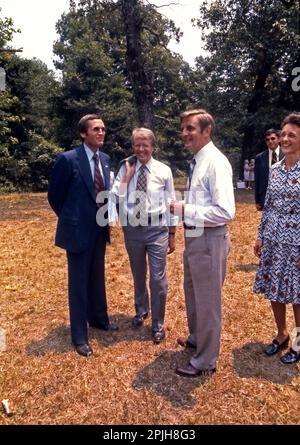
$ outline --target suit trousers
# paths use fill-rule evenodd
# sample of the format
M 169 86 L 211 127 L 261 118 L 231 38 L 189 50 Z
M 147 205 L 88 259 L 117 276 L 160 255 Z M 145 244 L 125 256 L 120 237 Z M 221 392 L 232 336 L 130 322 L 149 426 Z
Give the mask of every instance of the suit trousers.
M 134 298 L 136 314 L 140 316 L 148 313 L 149 309 L 149 296 L 146 283 L 147 275 L 147 255 L 148 257 L 150 275 L 149 284 L 151 296 L 152 332 L 162 331 L 164 323 L 167 290 L 168 288 L 166 270 L 166 259 L 168 248 L 168 228 L 165 226 L 146 226 L 148 227 L 139 226 L 133 227 L 128 225 L 123 227 L 125 243 L 130 263 L 134 284 Z
M 107 312 L 107 308 L 105 284 L 105 271 L 104 264 L 107 235 L 107 227 L 99 227 L 93 236 L 91 237 L 88 249 L 81 253 L 72 253 L 67 250 L 68 270 L 69 304 L 71 331 L 72 342 L 76 345 L 84 344 L 88 342 L 88 331 L 87 322 L 91 325 L 104 327 L 109 324 L 109 320 Z
M 221 227 L 204 228 L 202 236 L 192 237 L 187 236 L 187 231 L 185 235 L 184 268 L 184 287 L 189 333 L 188 341 L 196 345 L 196 352 L 189 362 L 197 369 L 212 369 L 216 367 L 216 363 L 219 356 L 221 329 L 221 319 L 222 313 L 221 306 L 222 288 L 225 278 L 227 258 L 230 246 L 230 241 L 227 226 L 219 226 Z

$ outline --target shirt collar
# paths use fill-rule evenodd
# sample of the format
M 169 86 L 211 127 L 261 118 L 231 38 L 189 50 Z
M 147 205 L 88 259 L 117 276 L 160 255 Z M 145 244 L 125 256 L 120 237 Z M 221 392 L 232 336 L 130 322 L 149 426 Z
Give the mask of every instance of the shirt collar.
M 85 144 L 83 144 L 85 151 L 89 160 L 90 163 L 91 161 L 92 160 L 94 156 L 94 152 Z M 96 153 L 99 157 L 99 150 L 97 150 Z
M 212 141 L 211 141 L 204 146 L 194 155 L 194 158 L 196 161 L 197 164 L 200 160 L 204 159 L 209 151 L 214 145 Z
M 280 147 L 279 144 L 275 150 L 277 157 L 279 157 L 280 151 Z M 273 150 L 270 150 L 268 147 L 269 154 L 271 154 L 272 156 Z
M 138 172 L 141 166 L 144 165 L 145 165 L 147 169 L 151 174 L 151 170 L 153 162 L 153 158 L 151 157 L 149 161 L 145 164 L 140 163 L 139 159 L 138 161 L 137 159 L 137 167 L 136 171 Z

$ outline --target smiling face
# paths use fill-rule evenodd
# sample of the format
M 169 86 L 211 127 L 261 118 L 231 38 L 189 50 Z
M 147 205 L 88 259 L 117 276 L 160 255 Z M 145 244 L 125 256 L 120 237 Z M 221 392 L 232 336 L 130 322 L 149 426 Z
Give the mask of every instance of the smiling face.
M 95 152 L 96 151 L 103 145 L 106 131 L 105 128 L 103 121 L 100 119 L 92 119 L 87 122 L 87 130 L 84 132 L 80 132 L 80 135 L 83 141 L 91 150 Z
M 149 137 L 141 132 L 138 132 L 134 137 L 132 142 L 133 150 L 133 151 L 140 163 L 145 164 L 150 160 L 154 150 L 154 147 Z
M 211 140 L 210 135 L 212 130 L 210 125 L 205 128 L 202 132 L 199 124 L 197 115 L 192 115 L 187 117 L 182 121 L 181 126 L 181 132 L 184 145 L 186 149 L 195 154 Z
M 300 157 L 300 128 L 298 125 L 290 124 L 286 124 L 282 129 L 280 141 L 281 145 L 282 152 L 283 152 L 285 156 L 295 156 L 299 155 Z

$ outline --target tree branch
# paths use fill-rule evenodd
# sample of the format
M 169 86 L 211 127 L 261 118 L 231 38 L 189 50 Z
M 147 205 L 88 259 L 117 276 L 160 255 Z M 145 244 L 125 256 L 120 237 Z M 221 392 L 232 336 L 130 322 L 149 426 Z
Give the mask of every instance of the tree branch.
M 15 49 L 10 49 L 0 48 L 0 52 L 14 53 L 17 52 L 23 52 L 23 48 Z

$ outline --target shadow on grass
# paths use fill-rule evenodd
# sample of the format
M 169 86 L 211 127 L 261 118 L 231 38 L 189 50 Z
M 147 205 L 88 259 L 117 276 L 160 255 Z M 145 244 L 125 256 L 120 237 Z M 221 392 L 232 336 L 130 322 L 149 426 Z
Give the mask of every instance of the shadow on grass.
M 266 347 L 266 344 L 258 343 L 248 343 L 241 348 L 233 350 L 233 366 L 236 373 L 241 377 L 253 377 L 279 384 L 290 384 L 295 376 L 299 375 L 299 371 L 296 365 L 285 365 L 280 362 L 280 354 L 270 357 L 266 356 L 263 352 L 264 347 Z
M 188 351 L 173 352 L 175 351 L 165 351 L 158 356 L 152 363 L 146 366 L 140 371 L 137 373 L 136 377 L 132 383 L 132 387 L 137 390 L 147 389 L 154 392 L 158 395 L 169 401 L 174 407 L 188 408 L 188 409 L 196 405 L 197 401 L 192 397 L 191 393 L 197 388 L 205 383 L 209 379 L 204 377 L 189 378 L 177 376 L 175 372 L 176 367 L 186 365 L 191 355 Z
M 74 350 L 70 338 L 70 330 L 68 326 L 62 325 L 49 332 L 46 337 L 40 340 L 33 342 L 27 346 L 26 351 L 28 355 L 41 356 L 51 352 L 62 353 L 67 353 Z
M 101 344 L 102 347 L 108 347 L 118 342 L 135 341 L 151 341 L 152 337 L 151 326 L 145 325 L 138 329 L 133 329 L 131 326 L 131 317 L 123 314 L 117 314 L 110 316 L 110 322 L 119 325 L 119 331 L 109 331 L 93 328 L 89 328 L 88 334 L 90 341 L 94 339 Z M 69 326 L 61 325 L 49 332 L 46 337 L 40 340 L 32 342 L 27 348 L 27 352 L 29 355 L 40 356 L 51 352 L 60 353 L 65 353 L 75 350 L 71 342 Z

